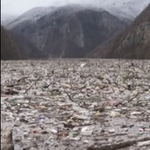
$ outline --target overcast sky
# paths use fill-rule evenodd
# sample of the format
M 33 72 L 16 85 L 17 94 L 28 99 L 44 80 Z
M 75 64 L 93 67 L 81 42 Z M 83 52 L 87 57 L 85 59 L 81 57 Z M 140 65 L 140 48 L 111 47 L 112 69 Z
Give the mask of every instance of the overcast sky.
M 20 15 L 25 12 L 35 7 L 42 6 L 57 6 L 71 3 L 86 4 L 94 5 L 96 6 L 101 5 L 101 7 L 104 3 L 108 4 L 109 3 L 114 4 L 114 1 L 117 5 L 118 3 L 131 2 L 135 2 L 139 4 L 141 7 L 141 4 L 145 3 L 144 5 L 149 3 L 150 1 L 150 0 L 1 0 L 1 12 L 2 18 L 6 16 L 16 15 Z M 131 6 L 134 7 L 134 6 L 135 5 Z M 143 5 L 142 8 L 143 10 Z M 139 9 L 138 7 L 137 9 Z
M 34 7 L 41 6 L 46 6 L 57 5 L 61 5 L 69 3 L 80 3 L 84 1 L 86 3 L 92 2 L 93 4 L 93 1 L 95 2 L 94 3 L 99 0 L 96 0 L 2 0 L 1 1 L 1 14 L 4 15 L 19 15 L 30 9 Z

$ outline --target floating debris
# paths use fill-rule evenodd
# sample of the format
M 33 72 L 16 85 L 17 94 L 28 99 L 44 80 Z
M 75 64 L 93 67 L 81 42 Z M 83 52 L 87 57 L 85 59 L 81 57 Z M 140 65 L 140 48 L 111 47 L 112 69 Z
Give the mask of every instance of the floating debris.
M 131 61 L 135 64 L 129 69 L 130 60 L 91 60 L 85 61 L 65 59 L 56 59 L 52 61 L 50 60 L 41 61 L 37 60 L 21 61 L 2 61 L 1 64 L 1 120 L 2 128 L 7 130 L 14 125 L 12 139 L 13 143 L 12 147 L 17 150 L 22 149 L 50 150 L 60 149 L 64 150 L 67 149 L 74 150 L 74 149 L 109 150 L 118 148 L 127 150 L 130 146 L 132 150 L 142 149 L 149 150 L 150 117 L 150 102 L 149 97 L 150 89 L 148 88 L 150 84 L 150 78 L 149 74 L 150 70 L 150 61 Z M 1 136 L 4 140 L 7 136 L 5 134 L 1 133 Z
M 149 146 L 150 144 L 150 140 L 148 141 L 140 142 L 136 145 L 139 146 L 141 147 L 142 146 Z

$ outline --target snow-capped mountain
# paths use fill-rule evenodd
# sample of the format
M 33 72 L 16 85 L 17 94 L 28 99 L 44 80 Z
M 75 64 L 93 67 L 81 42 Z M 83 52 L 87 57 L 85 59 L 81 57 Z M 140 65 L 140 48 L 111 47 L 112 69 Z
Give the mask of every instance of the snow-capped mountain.
M 40 18 L 51 12 L 55 10 L 55 8 L 56 8 L 58 7 L 51 6 L 49 7 L 37 7 L 30 10 L 18 17 L 13 20 L 12 20 L 8 22 L 7 22 L 6 26 L 8 26 L 8 29 L 10 24 L 11 28 L 19 24 L 20 23 L 21 23 L 25 21 L 31 21 L 35 22 L 36 21 Z
M 150 59 L 150 26 L 149 28 L 150 22 L 150 3 L 143 12 L 139 15 L 127 29 L 123 31 L 119 34 L 112 38 L 101 44 L 87 55 L 88 57 L 109 58 L 116 58 L 139 59 Z
M 82 5 L 85 8 L 89 7 L 89 8 L 101 11 L 102 9 L 107 11 L 116 16 L 120 19 L 125 19 L 134 20 L 134 18 L 142 12 L 150 2 L 150 0 L 94 0 L 94 4 L 92 0 L 88 0 L 85 2 L 79 1 L 77 0 L 75 4 L 76 4 L 76 9 L 77 11 L 77 6 L 80 10 Z M 1 21 L 5 23 L 4 25 L 6 25 L 11 24 L 11 28 L 13 22 L 13 27 L 21 22 L 25 21 L 26 20 L 30 20 L 35 21 L 58 8 L 60 6 L 51 6 L 49 7 L 37 7 L 30 10 L 23 14 L 19 17 L 17 19 L 15 18 L 6 17 L 5 21 Z M 70 4 L 69 6 L 68 4 L 68 10 L 69 8 Z
M 133 19 L 138 15 L 147 7 L 150 2 L 150 0 L 93 0 L 95 1 L 90 0 L 86 0 L 86 2 L 82 3 L 84 2 L 79 2 L 79 0 L 76 1 L 78 2 L 75 2 L 85 6 L 86 5 L 95 7 L 97 10 L 97 8 L 101 8 L 108 11 L 116 16 L 120 18 L 126 18 L 134 20 Z
M 101 4 L 103 8 L 112 13 L 116 16 L 121 17 L 130 18 L 128 19 L 133 19 L 138 15 L 147 7 L 150 2 L 150 0 L 101 0 L 102 2 Z
M 49 13 L 53 11 L 56 7 L 52 6 L 48 7 L 37 7 L 32 9 L 28 11 L 22 15 L 21 14 L 20 18 L 27 19 L 31 19 L 36 20 Z
M 31 16 L 27 17 L 29 20 L 25 19 L 16 25 L 16 21 L 12 22 L 9 26 L 12 31 L 22 34 L 27 38 L 43 52 L 49 55 L 51 54 L 56 57 L 82 57 L 89 51 L 96 47 L 100 43 L 106 40 L 115 34 L 127 28 L 123 21 L 122 21 L 113 15 L 108 12 L 104 10 L 99 9 L 98 11 L 93 7 L 85 7 L 81 5 L 76 4 L 68 5 L 61 6 L 56 8 L 51 12 L 39 18 L 32 14 Z M 20 18 L 18 19 L 22 20 L 21 16 Z M 32 20 L 30 18 L 36 18 Z M 23 17 L 27 15 L 22 15 Z
M 88 0 L 84 2 L 80 0 L 76 0 L 75 2 L 74 0 L 74 4 L 82 5 L 85 7 L 91 7 L 96 9 L 100 9 L 101 8 L 108 11 L 116 16 L 117 16 L 120 18 L 125 18 L 132 19 L 132 20 L 144 10 L 144 8 L 146 8 L 150 2 L 150 0 L 94 0 L 94 3 L 93 0 Z M 52 11 L 59 6 L 52 6 L 48 7 L 37 7 L 30 10 L 25 13 L 18 18 L 18 20 L 27 19 L 32 19 L 34 20 L 39 18 Z M 67 4 L 70 4 L 73 2 L 69 1 L 69 3 L 67 1 Z M 6 18 L 5 20 L 10 20 Z M 64 4 L 65 5 L 66 5 L 65 1 Z M 3 19 L 3 16 L 2 17 Z
M 5 16 L 1 15 L 1 23 L 4 27 L 5 26 L 16 19 L 18 16 L 8 15 L 3 15 Z
M 7 28 L 17 33 L 22 34 L 36 46 L 40 50 L 48 55 L 52 54 L 53 56 L 58 57 L 83 57 L 85 53 L 94 49 L 100 44 L 111 37 L 120 32 L 124 30 L 131 22 L 135 17 L 141 13 L 150 2 L 150 0 L 95 0 L 94 2 L 91 0 L 87 0 L 84 4 L 81 2 L 77 3 L 77 0 L 76 3 L 58 6 L 56 7 L 40 7 L 34 8 L 21 15 L 21 16 L 9 23 L 6 27 Z

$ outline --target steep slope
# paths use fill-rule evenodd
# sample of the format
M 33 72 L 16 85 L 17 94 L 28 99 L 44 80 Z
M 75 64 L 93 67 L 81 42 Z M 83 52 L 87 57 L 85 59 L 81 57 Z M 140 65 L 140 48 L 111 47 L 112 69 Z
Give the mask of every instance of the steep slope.
M 10 35 L 8 31 L 2 26 L 1 27 L 1 59 L 4 60 L 15 60 L 20 58 L 19 51 L 19 50 L 13 40 L 12 40 Z
M 2 13 L 1 16 L 1 25 L 5 27 L 6 29 L 7 27 L 7 25 L 11 22 L 15 20 L 18 16 L 16 15 L 17 16 L 13 15 L 4 15 L 4 17 Z
M 88 54 L 87 56 L 90 57 L 110 58 L 125 58 L 144 59 L 150 59 L 150 3 L 147 8 L 138 16 L 129 28 L 115 37 L 99 46 L 93 52 Z
M 37 7 L 30 10 L 26 12 L 20 16 L 8 22 L 7 21 L 7 25 L 5 22 L 5 26 L 9 29 L 14 28 L 12 27 L 18 26 L 23 23 L 27 24 L 29 22 L 33 23 L 34 25 L 38 19 L 53 11 L 53 9 L 54 11 L 56 7 L 52 6 L 48 7 Z
M 35 45 L 22 35 L 14 32 L 12 31 L 6 30 L 2 25 L 1 27 L 1 59 L 3 60 L 7 60 L 28 59 L 34 59 L 38 58 L 39 59 L 43 58 L 47 58 L 47 55 L 37 49 Z
M 89 6 L 90 4 L 90 8 L 92 5 L 94 9 L 95 6 L 95 10 L 97 8 L 101 8 L 116 16 L 118 16 L 121 20 L 122 18 L 131 19 L 129 20 L 133 19 L 142 12 L 144 8 L 149 4 L 149 0 L 93 0 L 88 0 L 84 1 L 78 0 L 70 1 L 72 0 L 66 0 L 64 1 L 58 2 L 60 3 L 54 2 L 49 2 L 49 4 L 53 4 L 54 6 L 52 7 L 38 7 L 33 9 L 29 11 L 23 15 L 20 16 L 22 17 L 18 20 L 15 21 L 17 21 L 22 20 L 25 16 L 25 18 L 27 17 L 28 19 L 34 17 L 32 18 L 36 18 L 36 16 L 40 16 L 46 13 L 50 10 L 55 8 L 55 6 L 55 5 L 60 6 L 64 5 L 65 4 L 72 4 L 73 2 L 76 4 L 84 5 L 85 6 Z M 3 8 L 2 10 L 2 17 L 3 19 L 4 14 L 6 19 L 6 15 L 3 12 Z M 44 5 L 44 1 L 43 1 L 41 5 L 41 6 Z
M 68 15 L 70 16 L 55 17 L 45 24 L 47 27 L 51 26 L 51 28 L 48 35 L 44 46 L 44 50 L 58 57 L 82 57 L 88 52 L 97 46 L 98 44 L 103 42 L 113 35 L 122 30 L 125 28 L 124 24 L 119 20 L 115 17 L 105 11 L 100 12 L 88 9 L 86 9 L 70 14 Z M 47 17 L 40 19 L 41 22 L 45 22 L 46 23 Z
M 97 11 L 89 8 L 78 5 L 69 5 L 56 8 L 51 12 L 41 17 L 35 21 L 28 21 L 20 23 L 12 27 L 11 30 L 22 34 L 37 46 L 37 47 L 48 55 L 52 55 L 55 57 L 82 57 L 88 52 L 98 46 L 98 44 L 103 42 L 118 32 L 122 31 L 126 26 L 124 23 L 117 18 L 106 11 L 102 10 Z
M 21 59 L 46 59 L 47 57 L 47 55 L 43 52 L 42 52 L 30 41 L 21 34 L 11 31 L 10 30 L 10 34 L 12 38 L 16 44 L 19 49 Z
M 100 0 L 102 1 L 101 6 L 102 4 L 102 8 L 103 8 L 116 16 L 117 16 L 121 19 L 124 18 L 133 20 L 134 19 L 147 7 L 150 1 L 148 0 Z

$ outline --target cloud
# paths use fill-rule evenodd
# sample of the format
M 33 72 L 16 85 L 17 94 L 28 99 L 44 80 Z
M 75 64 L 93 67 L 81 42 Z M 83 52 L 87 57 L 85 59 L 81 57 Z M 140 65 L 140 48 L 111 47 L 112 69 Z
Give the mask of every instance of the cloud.
M 132 8 L 136 2 L 135 8 L 136 7 L 138 3 L 140 7 L 136 8 L 138 9 L 141 8 L 141 11 L 144 7 L 142 6 L 147 6 L 145 5 L 149 3 L 149 0 L 115 0 L 1 0 L 1 13 L 2 17 L 5 16 L 16 15 L 20 15 L 25 12 L 35 7 L 44 6 L 58 6 L 66 4 L 74 3 L 81 4 L 89 4 L 94 6 L 98 6 L 102 7 L 103 4 L 105 6 L 109 5 L 111 6 L 115 4 L 116 6 L 117 4 L 120 9 L 120 7 L 123 3 L 124 4 L 124 8 L 126 3 L 130 3 Z M 125 8 L 128 9 L 128 7 Z
M 43 6 L 48 6 L 61 5 L 73 3 L 83 4 L 87 3 L 85 4 L 92 4 L 93 2 L 93 0 L 88 0 L 84 1 L 80 0 L 1 0 L 1 11 L 2 15 L 19 15 L 34 7 Z M 106 1 L 104 0 L 94 0 L 94 4 L 95 3 L 99 1 Z

